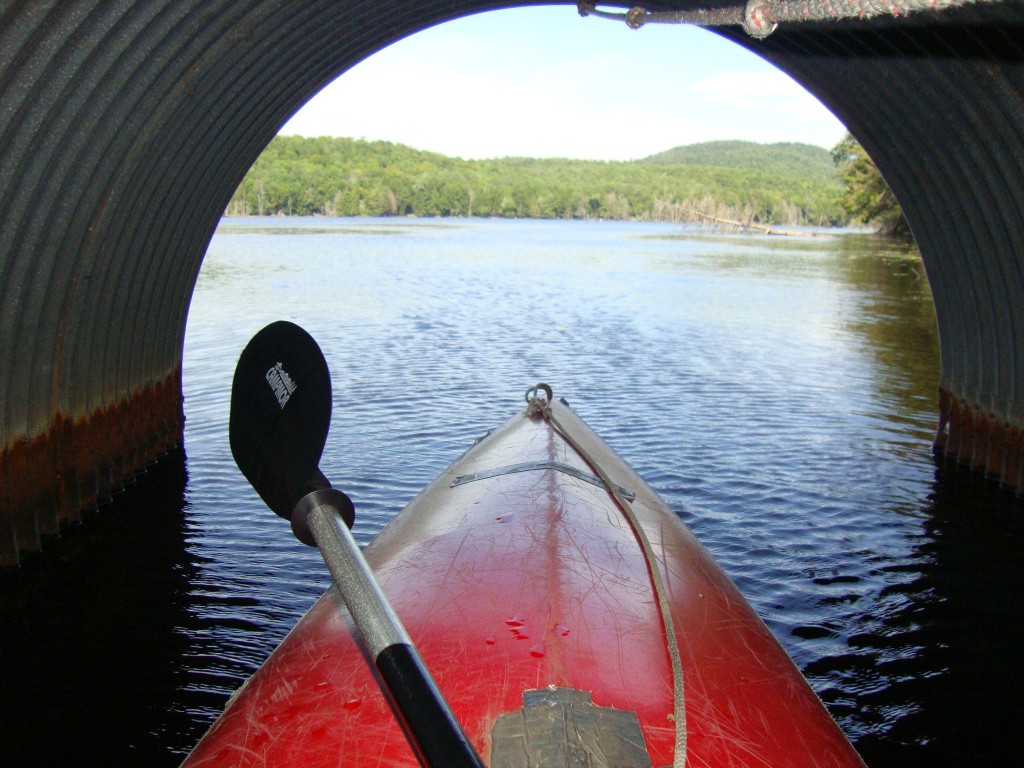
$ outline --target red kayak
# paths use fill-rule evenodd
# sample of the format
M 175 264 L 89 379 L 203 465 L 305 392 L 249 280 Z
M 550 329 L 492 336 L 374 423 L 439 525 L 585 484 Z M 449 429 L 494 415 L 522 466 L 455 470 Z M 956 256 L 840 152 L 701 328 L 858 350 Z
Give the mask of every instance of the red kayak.
M 816 767 L 864 765 L 788 656 L 713 559 L 655 492 L 563 403 L 554 402 L 518 415 L 477 443 L 416 498 L 365 549 L 366 558 L 472 745 L 490 768 L 566 766 Z M 419 764 L 384 696 L 343 603 L 332 588 L 315 604 L 263 666 L 236 695 L 185 763 L 188 768 L 211 766 L 415 766 Z

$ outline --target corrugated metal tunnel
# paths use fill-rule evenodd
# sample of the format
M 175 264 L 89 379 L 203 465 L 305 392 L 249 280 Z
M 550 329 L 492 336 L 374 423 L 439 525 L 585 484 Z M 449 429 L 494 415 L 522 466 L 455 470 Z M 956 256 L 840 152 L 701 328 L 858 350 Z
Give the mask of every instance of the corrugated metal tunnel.
M 188 303 L 209 240 L 234 189 L 281 125 L 315 93 L 352 65 L 400 37 L 463 14 L 526 3 L 491 1 L 326 0 L 230 2 L 226 0 L 5 0 L 0 6 L 0 565 L 10 565 L 105 497 L 182 438 L 181 359 Z M 765 40 L 752 40 L 736 27 L 723 33 L 776 64 L 816 94 L 860 138 L 898 195 L 919 243 L 935 299 L 943 360 L 937 448 L 1013 486 L 1022 486 L 1021 428 L 1024 424 L 1024 268 L 1024 6 L 1015 0 L 899 19 L 784 25 Z M 649 5 L 651 9 L 705 5 L 683 0 Z

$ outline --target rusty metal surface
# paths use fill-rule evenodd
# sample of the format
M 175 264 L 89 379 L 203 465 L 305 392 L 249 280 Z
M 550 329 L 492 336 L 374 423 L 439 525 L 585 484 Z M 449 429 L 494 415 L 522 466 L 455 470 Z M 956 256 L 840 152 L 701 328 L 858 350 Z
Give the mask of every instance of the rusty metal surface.
M 1024 489 L 1024 430 L 1018 425 L 1010 423 L 991 412 L 980 409 L 944 388 L 940 392 L 940 420 L 934 446 L 937 454 L 971 469 L 1010 488 Z
M 234 189 L 278 129 L 316 92 L 358 61 L 407 34 L 467 13 L 519 4 L 502 0 L 348 0 L 257 0 L 241 3 L 224 0 L 0 0 L 0 449 L 21 461 L 16 482 L 37 484 L 33 498 L 69 497 L 52 445 L 65 445 L 78 424 L 94 424 L 175 376 L 180 364 L 189 299 L 209 240 Z M 778 65 L 812 91 L 854 131 L 897 193 L 920 245 L 935 298 L 945 389 L 970 408 L 1018 431 L 1024 422 L 1024 273 L 1021 256 L 1024 222 L 1024 4 L 1011 2 L 896 20 L 782 26 L 767 39 L 755 42 L 734 28 L 722 33 Z M 9 553 L 60 527 L 46 503 L 22 521 L 22 494 L 5 471 L 0 497 L 0 551 Z M 131 421 L 127 434 L 95 443 L 115 475 L 131 475 L 146 452 L 117 447 L 159 441 L 154 423 Z M 698 7 L 694 2 L 648 4 L 648 10 Z
M 128 398 L 75 420 L 62 416 L 57 417 L 47 431 L 35 437 L 19 439 L 0 453 L 0 477 L 3 481 L 5 522 L 9 527 L 4 540 L 11 543 L 0 550 L 0 565 L 16 565 L 21 552 L 38 550 L 47 538 L 59 535 L 61 524 L 80 521 L 80 512 L 106 502 L 141 470 L 181 443 L 184 420 L 181 399 L 181 369 L 164 380 L 133 394 Z

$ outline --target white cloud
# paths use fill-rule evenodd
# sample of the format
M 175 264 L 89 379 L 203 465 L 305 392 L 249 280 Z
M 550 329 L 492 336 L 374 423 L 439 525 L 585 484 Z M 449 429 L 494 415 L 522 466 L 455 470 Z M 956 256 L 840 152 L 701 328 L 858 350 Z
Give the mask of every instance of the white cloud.
M 728 71 L 715 73 L 693 84 L 691 91 L 698 99 L 744 114 L 751 120 L 766 123 L 773 128 L 778 126 L 797 134 L 806 133 L 808 128 L 827 127 L 839 139 L 845 129 L 839 121 L 812 95 L 781 71 Z
M 732 43 L 701 30 L 672 27 L 635 32 L 613 25 L 581 23 L 564 9 L 524 9 L 464 19 L 406 38 L 351 69 L 316 97 L 285 126 L 282 133 L 347 136 L 386 140 L 462 158 L 510 156 L 634 159 L 683 144 L 722 138 L 767 141 L 805 141 L 830 147 L 842 136 L 843 128 L 814 98 L 781 72 Z

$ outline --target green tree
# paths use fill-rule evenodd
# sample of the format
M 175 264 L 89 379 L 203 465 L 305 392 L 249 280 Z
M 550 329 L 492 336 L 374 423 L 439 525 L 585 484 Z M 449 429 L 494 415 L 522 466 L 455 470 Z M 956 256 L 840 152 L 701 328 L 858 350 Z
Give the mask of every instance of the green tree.
M 898 201 L 867 153 L 851 134 L 847 134 L 832 150 L 832 157 L 840 172 L 845 187 L 842 202 L 843 207 L 852 218 L 865 223 L 875 223 L 881 232 L 897 237 L 910 238 L 910 230 Z

